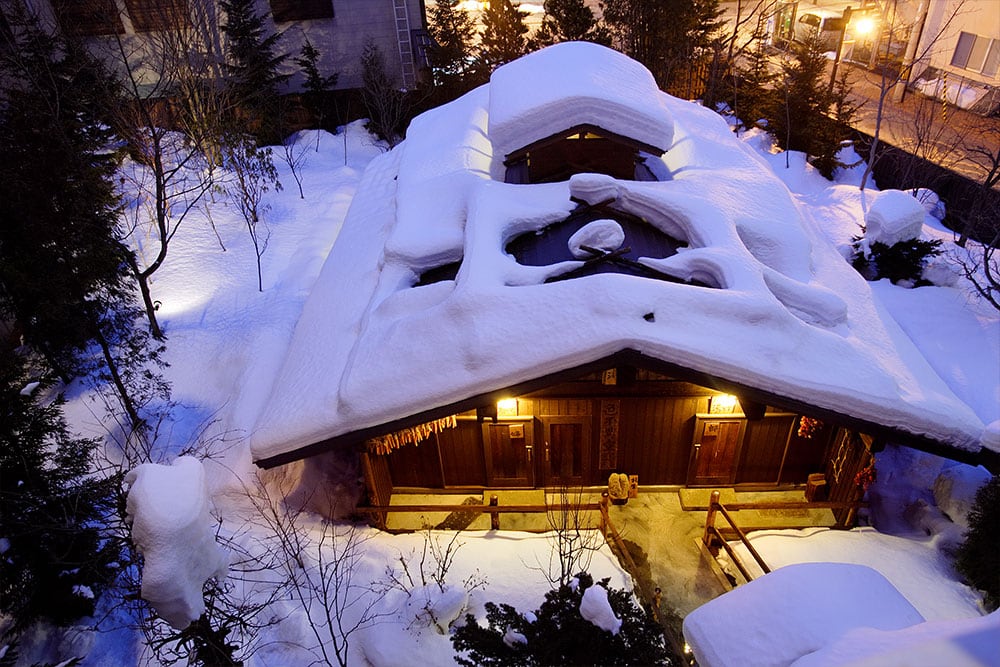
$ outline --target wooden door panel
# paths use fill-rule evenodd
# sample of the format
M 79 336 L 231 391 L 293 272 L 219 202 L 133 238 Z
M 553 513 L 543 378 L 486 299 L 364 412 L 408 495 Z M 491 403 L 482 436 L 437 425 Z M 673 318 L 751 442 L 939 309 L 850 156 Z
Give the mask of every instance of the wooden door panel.
M 580 486 L 586 483 L 590 476 L 591 420 L 590 416 L 564 416 L 560 417 L 542 417 L 543 438 L 542 475 L 545 486 Z
M 734 483 L 737 465 L 745 428 L 745 419 L 703 419 L 699 418 L 695 430 L 695 442 L 691 467 L 688 483 L 694 485 L 703 485 L 730 484 Z
M 530 428 L 523 424 L 483 423 L 483 435 L 485 448 L 488 484 L 494 486 L 530 487 L 534 485 L 533 463 Z

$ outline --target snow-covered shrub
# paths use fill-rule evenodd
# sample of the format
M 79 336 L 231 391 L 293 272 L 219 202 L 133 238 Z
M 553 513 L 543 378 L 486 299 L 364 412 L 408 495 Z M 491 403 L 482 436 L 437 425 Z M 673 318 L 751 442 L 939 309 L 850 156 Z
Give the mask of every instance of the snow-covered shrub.
M 459 532 L 455 532 L 445 545 L 438 535 L 428 529 L 424 533 L 424 543 L 422 553 L 418 556 L 414 553 L 399 556 L 400 570 L 387 566 L 385 592 L 396 590 L 406 594 L 406 601 L 401 611 L 407 618 L 409 627 L 430 627 L 440 634 L 446 634 L 468 609 L 471 591 L 485 587 L 487 581 L 477 570 L 458 585 L 449 582 L 448 572 L 462 543 L 458 541 Z
M 956 569 L 972 586 L 983 591 L 985 606 L 992 611 L 1000 607 L 1000 551 L 996 544 L 996 531 L 1000 523 L 1000 475 L 994 477 L 977 492 L 974 504 L 968 515 L 969 530 L 965 541 L 959 549 L 956 559 Z
M 642 609 L 629 592 L 608 587 L 606 579 L 595 583 L 590 575 L 584 572 L 571 582 L 547 593 L 541 607 L 533 613 L 523 614 L 510 605 L 487 603 L 487 627 L 480 626 L 471 615 L 466 617 L 466 623 L 455 631 L 452 640 L 457 652 L 456 661 L 464 666 L 541 665 L 611 666 L 616 665 L 666 665 L 671 663 L 662 630 L 649 613 Z
M 906 286 L 919 286 L 928 284 L 923 272 L 926 261 L 930 258 L 940 254 L 941 240 L 926 241 L 919 239 L 913 239 L 889 245 L 879 242 L 870 243 L 869 252 L 864 252 L 859 241 L 855 246 L 855 254 L 852 260 L 852 265 L 866 280 L 873 281 L 887 278 L 895 284 Z

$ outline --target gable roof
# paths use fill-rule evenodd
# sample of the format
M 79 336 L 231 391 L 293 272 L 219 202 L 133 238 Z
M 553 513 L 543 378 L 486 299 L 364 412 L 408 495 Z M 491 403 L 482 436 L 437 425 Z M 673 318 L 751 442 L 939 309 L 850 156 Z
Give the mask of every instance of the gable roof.
M 493 137 L 501 90 L 518 91 L 510 72 L 562 67 L 572 52 L 576 69 L 604 71 L 624 57 L 604 47 L 554 46 L 496 70 L 491 83 L 415 119 L 403 144 L 369 164 L 340 234 L 304 308 L 285 360 L 250 442 L 256 462 L 272 466 L 358 434 L 374 432 L 627 351 L 735 385 L 969 452 L 977 452 L 984 421 L 954 394 L 873 295 L 872 289 L 819 232 L 808 210 L 802 208 L 759 156 L 736 140 L 721 118 L 705 108 L 642 88 L 672 120 L 672 145 L 661 160 L 671 180 L 639 183 L 582 173 L 561 184 L 513 185 L 502 183 L 502 153 Z M 689 245 L 670 257 L 638 259 L 658 272 L 719 287 L 714 289 L 612 272 L 547 283 L 546 279 L 582 265 L 577 259 L 544 266 L 523 266 L 504 250 L 509 240 L 561 220 L 579 204 L 606 202 Z M 525 138 L 550 135 L 558 105 L 520 122 Z M 414 286 L 426 270 L 461 261 L 456 279 Z M 628 99 L 610 80 L 603 88 L 588 89 L 592 98 Z M 652 105 L 646 100 L 631 109 L 640 117 Z M 515 144 L 510 131 L 499 139 Z

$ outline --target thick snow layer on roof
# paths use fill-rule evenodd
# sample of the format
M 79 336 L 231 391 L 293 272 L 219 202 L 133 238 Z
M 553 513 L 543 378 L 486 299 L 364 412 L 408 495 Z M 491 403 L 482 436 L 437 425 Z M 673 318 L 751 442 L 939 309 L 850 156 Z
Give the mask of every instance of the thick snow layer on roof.
M 866 566 L 841 563 L 804 563 L 784 567 L 735 589 L 703 605 L 686 616 L 683 625 L 684 636 L 699 664 L 705 667 L 742 667 L 750 663 L 758 667 L 777 667 L 790 665 L 797 659 L 833 643 L 856 628 L 871 628 L 885 631 L 898 630 L 923 622 L 924 618 L 883 575 Z
M 487 143 L 483 137 L 484 95 L 489 92 L 489 139 L 497 154 L 493 109 L 499 93 L 495 83 L 423 115 L 395 151 L 370 163 L 336 244 L 303 310 L 282 369 L 252 437 L 255 459 L 269 458 L 331 437 L 374 426 L 587 363 L 627 349 L 785 397 L 976 451 L 985 421 L 947 385 L 865 282 L 827 239 L 812 210 L 800 204 L 759 153 L 737 140 L 719 116 L 700 106 L 659 93 L 652 95 L 674 121 L 674 144 L 661 160 L 670 181 L 637 183 L 582 173 L 563 183 L 515 186 L 486 178 Z M 689 245 L 673 256 L 639 260 L 661 272 L 718 286 L 716 290 L 610 272 L 546 284 L 546 278 L 581 264 L 578 260 L 547 266 L 524 266 L 505 251 L 506 242 L 562 219 L 577 205 L 570 198 L 593 203 L 613 198 L 615 205 Z M 462 260 L 456 279 L 414 287 L 423 270 Z M 559 46 L 546 49 L 546 58 L 526 57 L 510 70 L 526 76 L 561 59 Z M 856 227 L 862 220 L 861 206 L 846 196 L 823 214 L 840 216 Z M 623 56 L 597 47 L 576 69 L 615 67 Z M 570 43 L 567 53 L 587 47 Z M 511 80 L 508 94 L 521 94 Z
M 635 61 L 606 47 L 586 42 L 571 42 L 555 45 L 527 55 L 495 70 L 489 83 L 489 133 L 502 177 L 502 161 L 505 156 L 536 141 L 547 138 L 577 125 L 592 124 L 619 135 L 665 150 L 672 145 L 673 124 L 670 114 L 662 102 L 654 78 L 647 69 Z

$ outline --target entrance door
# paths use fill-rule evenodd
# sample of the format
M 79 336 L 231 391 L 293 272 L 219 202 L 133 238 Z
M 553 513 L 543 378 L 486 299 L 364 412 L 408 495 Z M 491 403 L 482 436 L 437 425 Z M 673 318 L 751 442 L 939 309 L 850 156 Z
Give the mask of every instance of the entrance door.
M 695 438 L 688 478 L 688 485 L 728 485 L 734 483 L 739 455 L 743 438 L 745 419 L 708 419 L 698 418 L 695 427 Z
M 590 469 L 591 428 L 590 417 L 541 417 L 544 436 L 542 459 L 543 480 L 546 486 L 582 486 L 589 477 Z
M 527 487 L 534 487 L 534 462 L 530 424 L 518 423 L 483 423 L 488 486 Z

